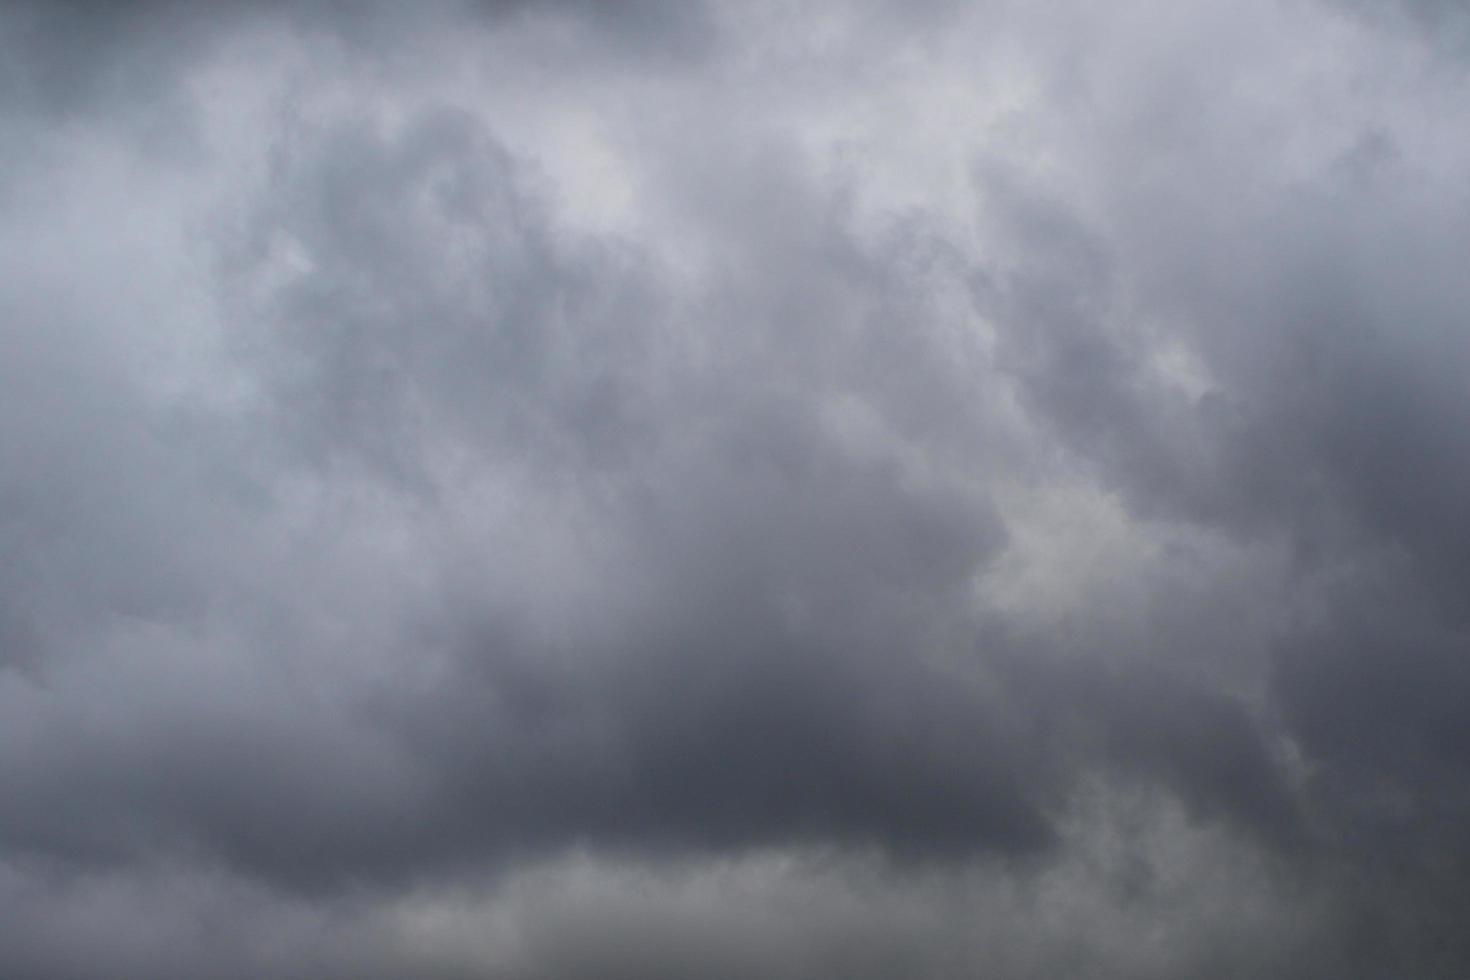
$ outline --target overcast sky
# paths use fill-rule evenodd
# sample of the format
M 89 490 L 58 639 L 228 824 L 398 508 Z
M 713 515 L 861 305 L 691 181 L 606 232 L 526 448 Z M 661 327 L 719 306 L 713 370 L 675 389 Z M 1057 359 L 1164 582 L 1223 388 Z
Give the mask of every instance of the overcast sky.
M 0 975 L 7 980 L 865 980 L 1467 977 L 1470 969 L 1470 26 L 1458 0 L 1135 0 L 287 2 L 0 2 Z

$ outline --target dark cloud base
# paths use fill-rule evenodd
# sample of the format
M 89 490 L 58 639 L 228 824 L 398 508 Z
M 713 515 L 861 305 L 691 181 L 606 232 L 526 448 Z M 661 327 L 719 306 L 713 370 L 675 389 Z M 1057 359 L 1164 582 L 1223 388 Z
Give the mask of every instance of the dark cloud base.
M 1470 768 L 1466 377 L 1466 78 L 1450 5 L 1250 4 L 1041 13 L 1010 4 L 599 4 L 12 3 L 0 11 L 0 266 L 0 902 L 0 974 L 8 978 L 730 976 L 1460 977 L 1468 966 Z

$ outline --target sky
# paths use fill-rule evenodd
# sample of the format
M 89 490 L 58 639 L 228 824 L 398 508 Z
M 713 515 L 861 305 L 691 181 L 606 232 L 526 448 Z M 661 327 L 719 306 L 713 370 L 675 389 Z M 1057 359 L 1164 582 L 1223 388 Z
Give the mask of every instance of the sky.
M 1470 208 L 1470 9 L 1455 1 L 749 0 L 314 0 L 4 0 L 0 28 L 0 974 L 9 980 L 599 980 L 1465 977 L 1470 972 Z

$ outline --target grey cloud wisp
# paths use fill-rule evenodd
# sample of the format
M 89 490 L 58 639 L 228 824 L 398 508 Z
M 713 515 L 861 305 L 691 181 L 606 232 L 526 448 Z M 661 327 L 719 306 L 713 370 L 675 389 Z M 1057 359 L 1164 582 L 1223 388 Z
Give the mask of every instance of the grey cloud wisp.
M 17 978 L 1057 977 L 1462 977 L 1470 967 L 1470 519 L 1470 189 L 1470 70 L 1451 3 L 1066 4 L 1045 10 L 1008 2 L 287 4 L 10 2 L 0 15 L 0 977 Z

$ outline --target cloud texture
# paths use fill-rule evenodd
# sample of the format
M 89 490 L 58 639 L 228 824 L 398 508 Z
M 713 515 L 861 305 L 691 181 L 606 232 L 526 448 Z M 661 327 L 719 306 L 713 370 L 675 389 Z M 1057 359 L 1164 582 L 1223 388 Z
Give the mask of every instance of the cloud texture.
M 95 3 L 6 3 L 0 30 L 0 974 L 8 978 L 1149 977 L 1462 977 L 1470 967 L 1470 615 L 1470 278 L 1470 144 L 1464 14 L 1452 4 L 1253 0 L 1242 3 L 779 2 Z

